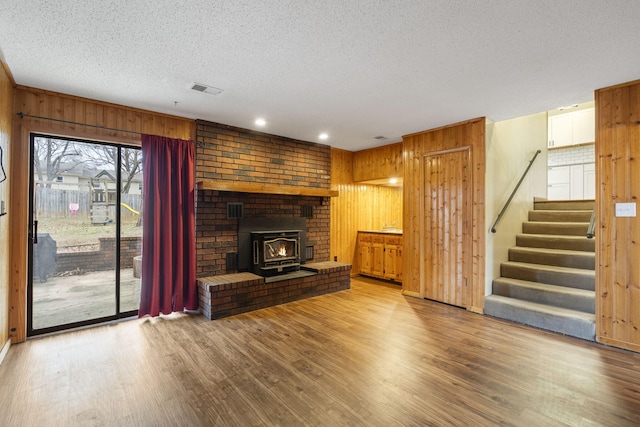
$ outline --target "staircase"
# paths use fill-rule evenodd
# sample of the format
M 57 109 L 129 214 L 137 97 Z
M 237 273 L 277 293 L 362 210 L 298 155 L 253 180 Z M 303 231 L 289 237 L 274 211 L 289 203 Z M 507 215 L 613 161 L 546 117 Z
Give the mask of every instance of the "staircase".
M 509 261 L 501 263 L 501 277 L 493 280 L 493 293 L 484 299 L 484 314 L 588 340 L 595 341 L 595 240 L 585 238 L 595 201 L 586 201 L 536 201 L 527 221 L 522 224 L 522 234 L 516 235 L 516 247 L 509 249 Z

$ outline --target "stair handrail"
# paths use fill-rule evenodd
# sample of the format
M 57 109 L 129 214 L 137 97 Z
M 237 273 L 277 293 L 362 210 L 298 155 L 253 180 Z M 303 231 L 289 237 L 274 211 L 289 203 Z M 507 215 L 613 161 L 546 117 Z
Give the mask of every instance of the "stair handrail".
M 537 150 L 531 159 L 526 169 L 510 195 L 502 209 L 498 215 L 491 228 L 491 233 L 496 233 L 496 226 L 497 226 L 516 193 L 529 171 L 534 162 L 537 157 L 541 152 L 541 150 Z
M 586 236 L 589 240 L 596 236 L 595 235 L 595 208 L 592 212 L 589 225 Z

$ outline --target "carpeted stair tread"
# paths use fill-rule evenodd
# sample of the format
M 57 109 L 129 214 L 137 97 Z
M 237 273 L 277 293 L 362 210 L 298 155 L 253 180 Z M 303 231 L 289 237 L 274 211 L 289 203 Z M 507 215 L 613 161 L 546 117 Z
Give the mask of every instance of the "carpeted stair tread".
M 550 201 L 534 201 L 534 209 L 537 210 L 593 210 L 595 207 L 595 200 L 556 200 Z
M 531 221 L 526 221 L 522 223 L 522 232 L 526 234 L 536 234 L 559 235 L 563 235 L 586 236 L 589 224 L 589 222 L 553 222 Z
M 567 287 L 547 284 L 516 279 L 500 277 L 493 280 L 493 294 L 542 304 L 553 305 L 569 309 L 595 314 L 595 291 Z
M 595 253 L 562 249 L 537 248 L 519 247 L 514 247 L 509 249 L 509 260 L 512 261 L 566 267 L 595 270 Z
M 595 271 L 591 270 L 528 263 L 508 261 L 501 263 L 501 277 L 505 277 L 536 282 L 589 290 L 595 290 Z
M 595 239 L 589 239 L 585 237 L 587 235 L 573 236 L 540 234 L 516 234 L 516 245 L 520 247 L 533 247 L 538 248 L 561 249 L 590 252 L 595 252 Z
M 488 295 L 484 301 L 484 313 L 491 316 L 516 322 L 588 340 L 595 341 L 595 314 L 542 304 L 496 295 Z
M 553 222 L 589 222 L 593 211 L 591 210 L 573 210 L 569 211 L 551 210 L 531 210 L 528 214 L 528 221 Z

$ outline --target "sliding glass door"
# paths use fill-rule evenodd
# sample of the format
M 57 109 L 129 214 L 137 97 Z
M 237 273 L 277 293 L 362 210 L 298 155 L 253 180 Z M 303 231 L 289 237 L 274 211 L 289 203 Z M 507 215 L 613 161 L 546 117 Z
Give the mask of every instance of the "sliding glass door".
M 28 335 L 34 335 L 116 319 L 137 314 L 139 300 L 142 229 L 141 222 L 142 192 L 142 168 L 141 149 L 35 134 L 31 138 L 32 157 L 30 218 L 31 222 L 29 263 L 30 271 L 28 294 Z

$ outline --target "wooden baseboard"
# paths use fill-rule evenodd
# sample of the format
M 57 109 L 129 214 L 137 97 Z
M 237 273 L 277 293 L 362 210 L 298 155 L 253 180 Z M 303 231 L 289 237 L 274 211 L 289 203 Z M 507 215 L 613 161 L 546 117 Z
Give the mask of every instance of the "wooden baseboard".
M 2 363 L 5 357 L 8 352 L 9 348 L 11 344 L 11 338 L 9 338 L 5 343 L 0 351 L 0 364 Z
M 472 306 L 468 308 L 468 312 L 469 311 L 480 314 L 484 314 L 483 308 L 481 307 Z
M 418 298 L 421 298 L 419 293 L 418 292 L 408 291 L 403 289 L 402 291 L 402 295 Z
M 632 343 L 609 338 L 600 336 L 597 336 L 596 339 L 597 342 L 610 346 L 628 350 L 636 352 L 640 352 L 640 346 L 636 343 Z

